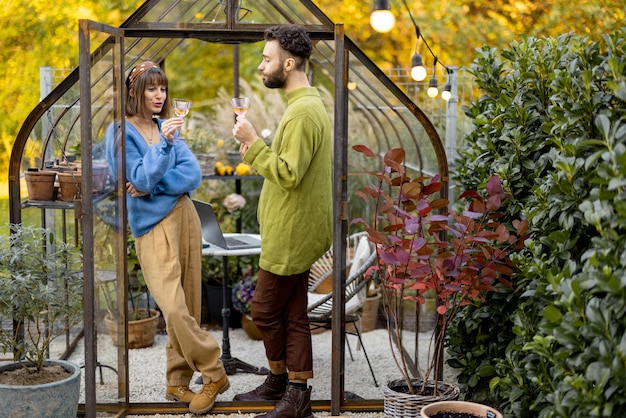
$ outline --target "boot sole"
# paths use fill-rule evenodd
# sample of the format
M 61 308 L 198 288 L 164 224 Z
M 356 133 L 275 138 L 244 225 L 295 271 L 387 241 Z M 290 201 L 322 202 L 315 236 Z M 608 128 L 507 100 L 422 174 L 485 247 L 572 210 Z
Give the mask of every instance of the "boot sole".
M 172 401 L 181 402 L 189 404 L 192 401 L 187 401 L 183 400 L 176 396 L 168 393 L 167 392 L 165 396 L 166 400 Z
M 211 404 L 204 408 L 195 410 L 189 407 L 189 411 L 192 413 L 199 414 L 203 414 L 207 412 L 212 409 L 215 403 L 217 396 L 216 397 Z M 226 391 L 230 388 L 230 384 L 227 380 L 227 382 L 223 387 L 218 390 L 218 394 L 224 393 Z

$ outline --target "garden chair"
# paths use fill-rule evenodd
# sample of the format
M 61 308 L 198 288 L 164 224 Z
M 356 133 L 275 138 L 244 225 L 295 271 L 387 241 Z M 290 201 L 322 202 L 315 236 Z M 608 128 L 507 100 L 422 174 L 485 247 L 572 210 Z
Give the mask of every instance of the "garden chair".
M 345 313 L 346 335 L 357 335 L 359 346 L 362 348 L 376 387 L 379 387 L 376 378 L 361 337 L 360 326 L 361 311 L 366 300 L 367 284 L 365 273 L 374 262 L 376 258 L 376 253 L 373 246 L 369 241 L 365 232 L 361 232 L 348 236 L 347 241 L 346 259 L 348 272 L 345 287 Z M 308 315 L 312 331 L 321 328 L 329 329 L 332 325 L 332 313 L 333 297 L 332 286 L 319 291 L 332 277 L 332 265 L 333 249 L 331 248 L 312 266 L 309 279 L 308 300 Z M 346 343 L 351 359 L 354 360 L 351 349 L 346 336 Z

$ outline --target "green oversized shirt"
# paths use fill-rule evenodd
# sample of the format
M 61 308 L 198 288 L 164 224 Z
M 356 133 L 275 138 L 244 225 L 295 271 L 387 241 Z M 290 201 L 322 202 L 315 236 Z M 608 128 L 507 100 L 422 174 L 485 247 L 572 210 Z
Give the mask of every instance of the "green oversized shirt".
M 330 120 L 318 90 L 314 87 L 303 87 L 287 93 L 288 104 L 270 148 L 260 138 L 253 142 L 245 155 L 245 161 L 249 162 L 264 179 L 258 206 L 258 216 L 262 246 L 259 266 L 265 270 L 278 275 L 291 275 L 304 272 L 329 249 L 332 241 L 332 137 Z

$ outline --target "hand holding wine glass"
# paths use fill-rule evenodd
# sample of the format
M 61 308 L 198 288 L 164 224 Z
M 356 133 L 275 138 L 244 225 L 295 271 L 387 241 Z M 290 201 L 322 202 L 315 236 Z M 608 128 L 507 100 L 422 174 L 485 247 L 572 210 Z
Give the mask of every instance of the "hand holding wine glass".
M 175 115 L 181 118 L 185 118 L 189 111 L 191 106 L 191 100 L 178 98 L 172 99 L 172 103 Z M 182 139 L 178 130 L 175 134 L 175 139 Z
M 244 118 L 249 106 L 249 97 L 237 97 L 235 98 L 231 98 L 231 105 L 235 114 Z M 240 144 L 240 142 L 235 137 L 235 141 Z

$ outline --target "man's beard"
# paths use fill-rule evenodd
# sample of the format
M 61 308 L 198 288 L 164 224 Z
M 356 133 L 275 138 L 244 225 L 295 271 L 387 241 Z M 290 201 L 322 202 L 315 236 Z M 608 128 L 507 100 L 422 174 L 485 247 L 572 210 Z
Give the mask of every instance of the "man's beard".
M 270 89 L 283 88 L 285 84 L 286 78 L 285 72 L 283 68 L 279 68 L 279 69 L 273 72 L 268 74 L 264 80 L 264 85 Z

